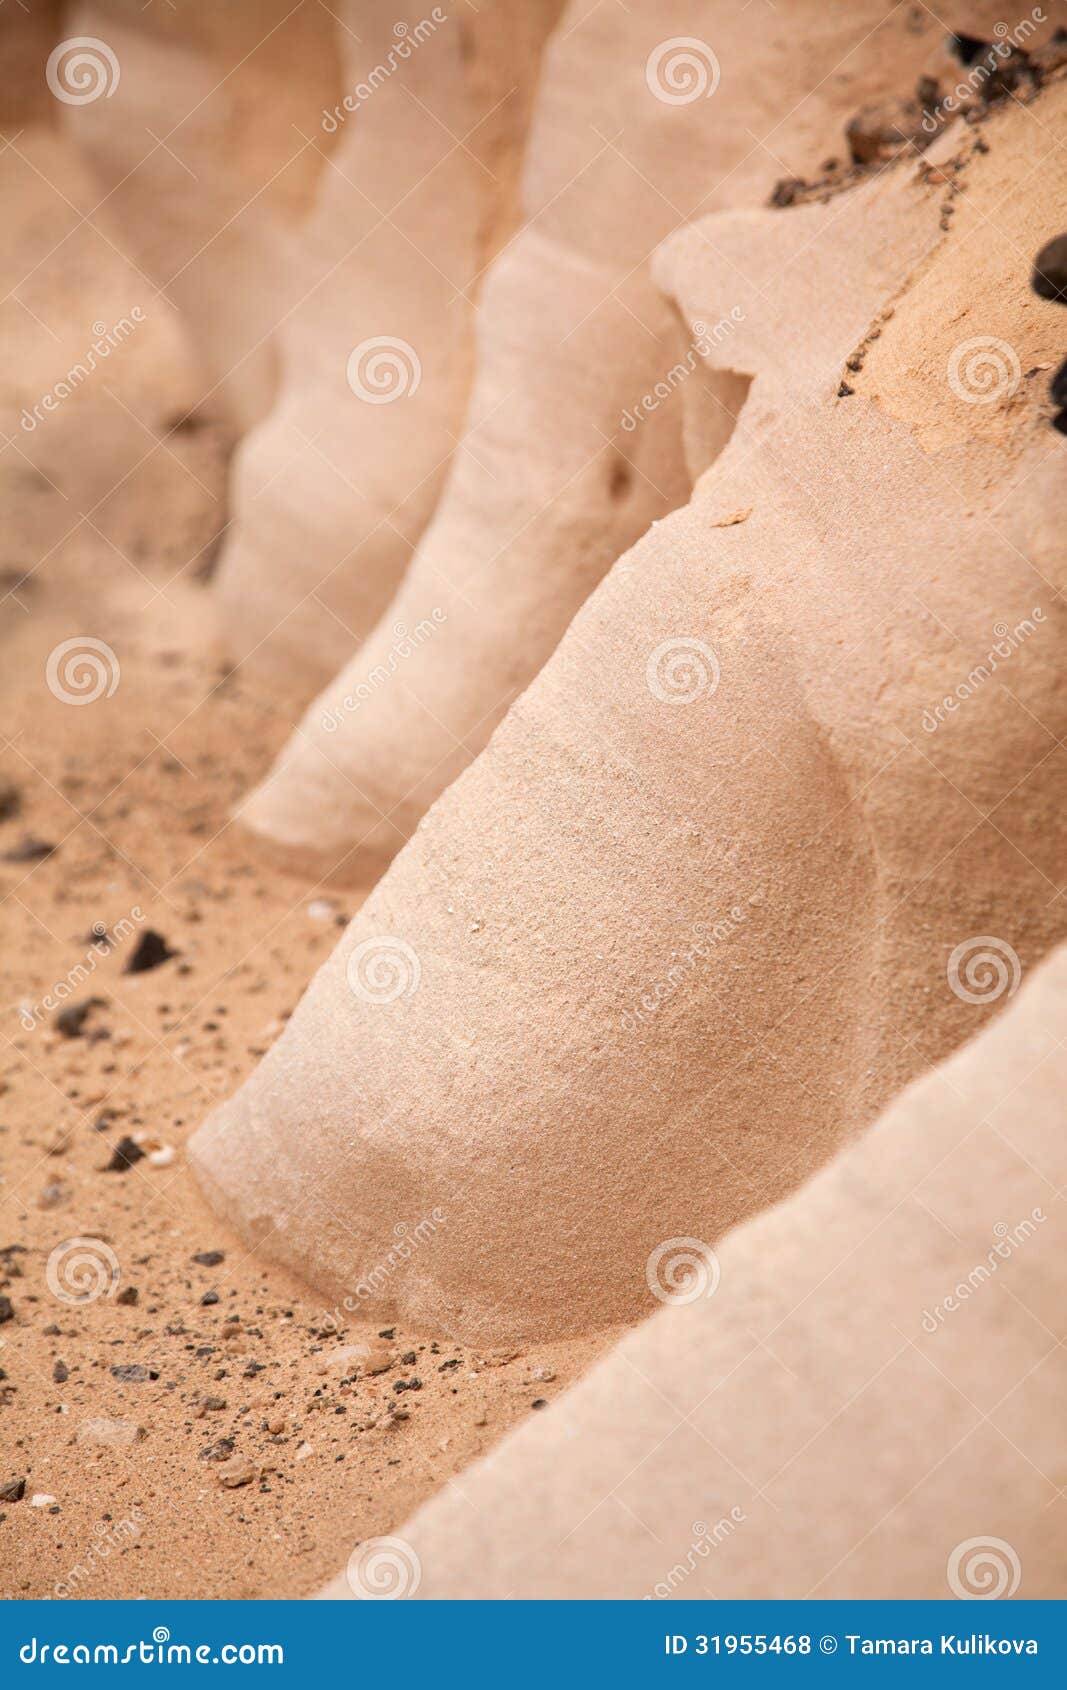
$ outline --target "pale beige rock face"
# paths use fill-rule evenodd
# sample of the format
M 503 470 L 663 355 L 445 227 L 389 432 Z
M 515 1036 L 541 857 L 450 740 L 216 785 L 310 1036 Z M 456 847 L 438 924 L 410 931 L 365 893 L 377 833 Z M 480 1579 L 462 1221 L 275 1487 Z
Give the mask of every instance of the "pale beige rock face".
M 227 645 L 246 676 L 305 700 L 351 655 L 388 603 L 438 497 L 469 395 L 473 358 L 472 318 L 483 272 L 516 219 L 519 164 L 542 47 L 562 0 L 496 0 L 476 8 L 430 8 L 404 26 L 388 0 L 352 0 L 341 8 L 342 89 L 310 129 L 314 149 L 331 148 L 313 213 L 299 241 L 303 285 L 277 331 L 282 370 L 278 402 L 240 450 L 235 465 L 231 530 L 220 561 L 217 585 Z
M 913 89 L 919 71 L 945 39 L 942 22 L 871 1 L 846 8 L 793 0 L 759 16 L 716 0 L 640 0 L 637 5 L 589 7 L 581 0 L 569 8 L 548 53 L 526 165 L 525 227 L 489 275 L 478 319 L 478 372 L 464 436 L 442 498 L 394 601 L 364 645 L 309 709 L 271 775 L 239 810 L 244 822 L 314 875 L 365 882 L 411 834 L 420 817 L 484 744 L 513 699 L 536 674 L 582 602 L 617 556 L 683 499 L 691 481 L 723 445 L 745 390 L 736 376 L 729 312 L 751 293 L 743 270 L 721 266 L 703 318 L 709 331 L 724 335 L 708 384 L 706 426 L 682 440 L 679 399 L 642 409 L 693 339 L 654 286 L 648 261 L 659 240 L 709 210 L 765 204 L 777 177 L 817 175 L 828 154 L 843 155 L 845 124 L 861 104 Z M 386 415 L 390 429 L 418 419 L 405 399 Z M 669 44 L 677 36 L 698 38 L 687 68 Z M 972 6 L 967 25 L 980 28 L 986 13 Z
M 966 129 L 940 143 L 935 158 L 961 157 L 956 215 L 942 228 L 946 185 L 914 162 L 829 205 L 716 216 L 667 244 L 656 270 L 685 322 L 714 313 L 739 285 L 744 316 L 710 359 L 711 381 L 681 383 L 696 429 L 722 367 L 752 378 L 738 427 L 684 509 L 654 527 L 613 569 L 478 761 L 451 789 L 365 904 L 260 1068 L 194 1138 L 191 1152 L 207 1189 L 250 1239 L 342 1300 L 470 1339 L 497 1341 L 590 1329 L 642 1313 L 648 1253 L 670 1237 L 716 1238 L 799 1184 L 909 1080 L 974 1033 L 999 993 L 965 966 L 970 951 L 993 949 L 1009 982 L 1064 935 L 1062 815 L 1067 798 L 1067 695 L 1062 662 L 1063 439 L 1048 426 L 1047 374 L 1061 352 L 1061 312 L 1029 293 L 1030 257 L 1053 232 L 1063 189 L 1063 86 L 982 126 L 982 154 Z M 866 347 L 852 397 L 837 397 L 847 360 Z
M 92 46 L 105 92 L 83 104 L 53 98 L 53 114 L 83 151 L 101 185 L 101 206 L 143 271 L 148 300 L 157 289 L 184 314 L 203 364 L 205 397 L 241 427 L 251 426 L 270 406 L 276 380 L 275 329 L 303 288 L 294 234 L 312 204 L 324 157 L 315 145 L 321 108 L 339 98 L 340 68 L 334 17 L 324 8 L 267 0 L 252 6 L 190 0 L 176 8 L 160 5 L 145 9 L 140 0 L 79 0 L 57 20 L 63 38 L 93 37 L 113 55 L 117 74 Z M 70 82 L 61 59 L 56 73 L 75 95 L 87 85 Z
M 1030 979 L 997 1023 L 902 1095 L 863 1138 L 786 1202 L 731 1235 L 688 1290 L 705 1294 L 656 1313 L 583 1380 L 397 1530 L 406 1547 L 396 1565 L 421 1570 L 416 1595 L 431 1598 L 940 1598 L 977 1594 L 1062 1599 L 1067 1507 L 1060 1491 L 1067 1451 L 1062 1409 L 1067 1369 L 1062 1343 L 1067 1282 L 1067 1146 L 1061 1126 L 1067 1079 L 1067 951 L 1061 949 Z M 354 1593 L 343 1574 L 324 1594 L 345 1598 Z

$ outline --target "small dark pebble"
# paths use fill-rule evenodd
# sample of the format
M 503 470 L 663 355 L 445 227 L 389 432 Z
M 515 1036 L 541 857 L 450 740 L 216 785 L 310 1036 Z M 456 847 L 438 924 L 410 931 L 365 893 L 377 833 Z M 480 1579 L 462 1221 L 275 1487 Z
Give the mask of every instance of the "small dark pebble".
M 146 929 L 141 935 L 135 950 L 127 962 L 123 972 L 133 974 L 153 970 L 179 953 L 170 948 L 164 937 L 153 929 Z
M 0 1295 L 0 1324 L 3 1324 L 14 1319 L 14 1308 L 9 1297 L 5 1295 Z
M 853 165 L 871 166 L 894 156 L 909 146 L 918 147 L 929 143 L 929 137 L 923 129 L 923 113 L 917 100 L 888 99 L 861 107 L 848 122 L 845 132 Z
M 0 860 L 12 863 L 20 863 L 46 860 L 58 849 L 55 845 L 32 836 L 26 836 L 19 844 L 4 852 Z
M 119 1305 L 126 1306 L 136 1306 L 139 1299 L 139 1291 L 137 1287 L 129 1286 L 119 1292 L 115 1300 Z
M 219 1302 L 219 1294 L 213 1290 L 209 1290 L 203 1294 L 200 1300 L 200 1306 L 213 1306 Z
M 395 1335 L 395 1328 L 381 1329 L 378 1334 L 379 1337 L 385 1339 L 393 1339 Z
M 401 1358 L 401 1365 L 411 1366 L 416 1363 L 416 1352 L 412 1350 L 406 1353 Z
M 191 1258 L 195 1263 L 208 1267 L 216 1266 L 222 1263 L 226 1257 L 222 1250 L 208 1250 L 196 1254 Z
M 547 1399 L 541 1398 L 532 1400 L 531 1407 L 536 1410 L 542 1409 L 548 1406 Z
M 124 1382 L 143 1382 L 149 1378 L 149 1369 L 141 1364 L 119 1364 L 111 1368 L 112 1375 L 118 1380 Z
M 916 99 L 922 108 L 932 108 L 937 105 L 939 98 L 939 85 L 937 79 L 928 75 L 919 75 L 916 86 Z
M 1067 233 L 1049 241 L 1040 251 L 1035 259 L 1031 283 L 1033 291 L 1041 297 L 1049 301 L 1067 304 Z
M 842 380 L 836 393 L 838 397 L 844 397 L 853 395 L 855 390 Z
M 103 1006 L 106 1001 L 96 995 L 69 1005 L 57 1013 L 54 1019 L 54 1026 L 64 1037 L 73 1039 L 82 1036 L 84 1025 L 88 1016 L 95 1007 Z
M 13 818 L 19 813 L 21 806 L 21 798 L 18 788 L 8 782 L 1 782 L 0 787 L 0 821 L 6 821 Z
M 982 67 L 988 74 L 978 90 L 982 103 L 987 105 L 1004 98 L 1024 80 L 1033 80 L 1035 73 L 1028 54 L 1021 49 L 1013 47 L 1006 58 L 1001 55 L 999 43 L 960 32 L 950 34 L 948 41 L 949 49 L 965 67 L 971 67 L 983 60 Z
M 18 1502 L 24 1497 L 26 1481 L 23 1477 L 0 1485 L 0 1502 Z
M 236 1446 L 234 1439 L 227 1437 L 223 1437 L 201 1450 L 199 1456 L 200 1460 L 215 1461 L 222 1461 L 228 1459 L 234 1452 Z
M 145 1153 L 133 1138 L 124 1135 L 113 1147 L 111 1158 L 102 1171 L 116 1171 L 125 1172 L 143 1158 Z
M 955 32 L 949 35 L 948 44 L 949 51 L 953 53 L 964 66 L 970 66 L 981 54 L 990 50 L 992 44 L 987 40 L 961 32 Z
M 54 1365 L 53 1372 L 53 1381 L 61 1384 L 66 1382 L 69 1378 L 69 1370 L 66 1364 L 61 1360 L 57 1360 Z
M 793 178 L 784 178 L 777 181 L 771 194 L 771 205 L 776 208 L 787 208 L 795 202 L 798 194 L 803 191 L 805 184 L 801 179 Z

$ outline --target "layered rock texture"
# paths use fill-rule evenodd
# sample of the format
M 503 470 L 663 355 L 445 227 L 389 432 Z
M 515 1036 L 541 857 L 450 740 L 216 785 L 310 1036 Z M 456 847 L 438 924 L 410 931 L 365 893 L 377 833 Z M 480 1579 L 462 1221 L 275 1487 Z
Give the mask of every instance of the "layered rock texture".
M 296 234 L 315 200 L 324 157 L 316 144 L 321 108 L 339 96 L 340 72 L 333 17 L 325 9 L 270 0 L 256 5 L 218 6 L 210 0 L 146 8 L 137 0 L 81 0 L 61 10 L 62 37 L 48 66 L 54 118 L 80 147 L 101 188 L 97 209 L 121 230 L 125 248 L 140 265 L 148 303 L 157 290 L 184 314 L 203 366 L 203 403 L 244 429 L 266 413 L 273 399 L 279 370 L 274 337 L 303 288 Z
M 532 1420 L 400 1529 L 404 1567 L 419 1569 L 418 1596 L 434 1598 L 1054 1598 L 1061 1597 L 1067 1514 L 1059 1484 L 1064 1462 L 1062 1329 L 1067 1248 L 1062 1192 L 1067 1175 L 1062 1113 L 1067 1071 L 1062 1035 L 1067 1005 L 1067 952 L 1061 949 L 1024 986 L 1002 1020 L 901 1096 L 862 1140 L 787 1202 L 735 1233 L 716 1256 L 694 1257 L 673 1283 L 679 1306 L 660 1310 L 546 1413 Z M 360 1594 L 358 1550 L 327 1596 Z
M 369 1282 L 372 1308 L 477 1341 L 506 1341 L 592 1329 L 645 1311 L 645 1260 L 663 1240 L 688 1235 L 709 1241 L 789 1192 L 877 1114 L 899 1087 L 974 1033 L 986 1012 L 1064 934 L 1060 816 L 1067 794 L 1067 695 L 1060 661 L 1065 483 L 1046 381 L 1062 343 L 1062 308 L 1030 292 L 1030 258 L 1053 232 L 1063 181 L 1064 88 L 1051 86 L 1032 109 L 1014 103 L 975 129 L 951 130 L 928 151 L 825 203 L 717 214 L 681 232 L 658 252 L 655 277 L 687 335 L 739 300 L 728 341 L 707 350 L 680 385 L 689 440 L 714 430 L 724 375 L 747 392 L 733 431 L 681 509 L 659 522 L 617 563 L 473 767 L 454 784 L 371 895 L 258 1071 L 193 1141 L 200 1177 L 249 1238 L 339 1297 Z M 397 1261 L 396 1232 L 439 1210 L 447 1219 Z
M 462 424 L 473 373 L 474 310 L 492 255 L 512 236 L 518 214 L 518 174 L 543 43 L 561 0 L 499 0 L 449 16 L 439 7 L 411 27 L 397 22 L 395 5 L 350 1 L 339 29 L 341 94 L 313 118 L 312 154 L 327 154 L 313 208 L 300 233 L 300 291 L 278 328 L 280 383 L 276 406 L 237 455 L 231 526 L 216 583 L 227 646 L 248 680 L 304 701 L 345 662 L 388 605 L 440 494 Z
M 542 46 L 561 0 L 501 0 L 451 19 L 439 6 L 409 28 L 383 0 L 328 9 L 312 3 L 142 9 L 134 0 L 88 0 L 64 14 L 69 36 L 55 65 L 56 111 L 95 168 L 109 216 L 120 224 L 144 268 L 144 280 L 184 312 L 205 368 L 203 400 L 251 431 L 236 461 L 229 521 L 218 570 L 220 625 L 228 652 L 266 687 L 302 702 L 348 657 L 388 602 L 436 500 L 461 423 L 471 380 L 473 307 L 487 264 L 515 226 L 519 165 Z
M 409 837 L 423 813 L 483 746 L 515 697 L 538 672 L 583 601 L 622 552 L 680 503 L 730 435 L 748 383 L 736 359 L 735 315 L 753 309 L 764 280 L 725 264 L 698 323 L 683 320 L 655 283 L 650 259 L 658 241 L 714 211 L 763 205 L 780 177 L 817 178 L 828 155 L 847 160 L 846 126 L 856 111 L 913 86 L 925 63 L 942 55 L 943 27 L 867 0 L 843 14 L 813 0 L 791 0 L 759 21 L 714 0 L 597 8 L 575 0 L 551 38 L 523 170 L 522 227 L 487 273 L 476 323 L 477 370 L 459 453 L 398 592 L 372 633 L 306 712 L 271 775 L 240 809 L 242 821 L 316 877 L 367 882 Z M 668 372 L 695 358 L 706 403 L 699 422 L 684 428 Z M 396 405 L 381 408 L 382 427 L 401 432 L 418 425 L 401 373 Z M 342 571 L 376 582 L 380 529 Z M 402 454 L 392 467 L 423 493 L 421 457 Z M 277 478 L 261 503 L 266 523 L 287 495 Z M 440 326 L 414 343 L 420 358 L 432 352 Z M 275 568 L 266 544 L 256 546 L 259 574 Z M 361 465 L 352 461 L 350 477 L 363 486 Z

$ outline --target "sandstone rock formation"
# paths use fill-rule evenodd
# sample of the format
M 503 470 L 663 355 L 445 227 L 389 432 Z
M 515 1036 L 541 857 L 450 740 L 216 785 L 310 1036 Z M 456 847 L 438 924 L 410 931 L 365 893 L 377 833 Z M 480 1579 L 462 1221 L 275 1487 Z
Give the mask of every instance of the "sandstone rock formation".
M 265 0 L 253 7 L 192 0 L 180 7 L 144 7 L 139 0 L 80 0 L 62 11 L 50 70 L 53 114 L 82 149 L 102 187 L 98 207 L 121 229 L 125 247 L 143 269 L 146 310 L 157 290 L 185 316 L 204 366 L 205 395 L 240 427 L 249 427 L 271 403 L 277 376 L 274 337 L 278 324 L 306 286 L 293 236 L 312 204 L 324 158 L 315 144 L 321 109 L 339 97 L 340 69 L 333 17 L 325 8 Z M 45 86 L 45 63 L 36 71 Z
M 562 0 L 502 0 L 452 16 L 438 6 L 409 26 L 385 2 L 219 8 L 205 3 L 147 12 L 133 0 L 83 0 L 63 17 L 67 39 L 56 63 L 54 109 L 82 147 L 105 191 L 102 199 L 144 267 L 146 290 L 160 290 L 184 313 L 205 366 L 205 395 L 251 434 L 235 465 L 229 528 L 217 576 L 221 623 L 230 655 L 301 703 L 344 662 L 388 602 L 437 497 L 463 416 L 470 383 L 472 308 L 485 267 L 514 226 L 519 164 L 542 45 Z M 400 387 L 406 398 L 400 409 L 385 403 Z
M 659 240 L 706 212 L 765 204 L 777 178 L 818 178 L 829 153 L 842 160 L 846 125 L 858 110 L 915 87 L 920 70 L 943 56 L 943 23 L 871 1 L 842 11 L 807 0 L 791 0 L 760 19 L 710 0 L 588 8 L 575 0 L 550 46 L 525 167 L 524 228 L 489 272 L 479 313 L 477 377 L 464 436 L 441 500 L 396 597 L 365 644 L 310 708 L 268 779 L 240 809 L 242 820 L 312 874 L 366 882 L 406 839 L 430 804 L 480 750 L 514 698 L 536 674 L 582 602 L 617 556 L 683 499 L 690 483 L 728 439 L 745 392 L 734 314 L 759 298 L 742 267 L 719 266 L 716 294 L 685 324 L 655 288 L 648 260 Z M 706 397 L 702 420 L 683 442 L 673 370 L 696 359 Z M 391 430 L 407 427 L 407 399 L 383 412 Z M 967 7 L 967 26 L 991 28 L 995 12 Z M 284 496 L 276 482 L 262 503 L 265 522 Z M 378 533 L 367 552 L 365 578 L 376 581 Z
M 388 603 L 438 497 L 463 417 L 473 369 L 472 319 L 483 273 L 517 217 L 518 169 L 544 40 L 561 0 L 496 0 L 476 8 L 433 8 L 409 27 L 386 0 L 347 0 L 339 12 L 343 91 L 313 118 L 309 131 L 313 156 L 330 147 L 314 209 L 298 239 L 302 286 L 277 328 L 282 372 L 277 404 L 237 455 L 232 494 L 232 527 L 220 561 L 217 584 L 228 648 L 248 679 L 295 693 L 301 705 L 351 654 Z
M 1060 1408 L 1067 1372 L 1060 1336 L 1067 1277 L 1062 1102 L 1066 1086 L 1067 951 L 1062 948 L 1027 982 L 999 1022 L 900 1097 L 864 1138 L 783 1204 L 736 1232 L 674 1287 L 680 1303 L 658 1312 L 577 1385 L 398 1529 L 403 1545 L 397 1575 L 419 1568 L 419 1597 L 620 1598 L 1052 1598 L 1061 1596 L 1067 1513 L 1060 1487 L 1067 1448 Z M 359 1553 L 326 1595 L 361 1594 Z
M 1031 256 L 1055 231 L 1063 184 L 1064 85 L 941 139 L 930 153 L 825 204 L 721 214 L 684 231 L 660 252 L 656 272 L 687 329 L 738 294 L 742 311 L 728 339 L 681 383 L 689 438 L 707 438 L 725 373 L 750 383 L 738 425 L 681 510 L 660 522 L 617 564 L 473 767 L 455 783 L 360 911 L 278 1041 L 239 1094 L 202 1128 L 191 1148 L 205 1187 L 251 1240 L 341 1299 L 442 1332 L 495 1341 L 590 1329 L 645 1311 L 644 1263 L 662 1240 L 690 1236 L 710 1241 L 796 1187 L 910 1079 L 962 1042 L 1065 931 L 1060 817 L 1067 799 L 1067 691 L 1061 658 L 1065 444 L 1052 429 L 1045 377 L 1062 352 L 1062 309 L 1030 293 Z

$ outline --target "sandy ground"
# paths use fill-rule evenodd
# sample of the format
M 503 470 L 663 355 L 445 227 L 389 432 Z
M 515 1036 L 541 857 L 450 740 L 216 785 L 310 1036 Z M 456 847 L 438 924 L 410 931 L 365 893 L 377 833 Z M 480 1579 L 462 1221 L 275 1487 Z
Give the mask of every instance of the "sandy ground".
M 520 1354 L 480 1355 L 397 1328 L 383 1336 L 354 1320 L 339 1334 L 313 1292 L 251 1257 L 208 1210 L 185 1167 L 184 1143 L 211 1105 L 231 1093 L 269 1045 L 360 898 L 329 898 L 258 860 L 228 812 L 267 767 L 294 719 L 290 701 L 256 694 L 217 656 L 205 580 L 224 523 L 228 435 L 210 395 L 188 416 L 202 392 L 173 312 L 122 255 L 93 188 L 60 140 L 28 129 L 0 154 L 0 185 L 10 212 L 0 312 L 5 447 L 0 458 L 5 549 L 0 561 L 0 896 L 4 969 L 0 1070 L 0 1591 L 7 1596 L 235 1597 L 309 1594 L 337 1570 L 338 1548 L 388 1531 L 522 1417 L 542 1410 L 612 1336 Z M 48 658 L 64 640 L 106 642 L 105 692 L 89 705 L 67 702 L 48 686 Z M 29 429 L 21 421 L 103 331 L 123 317 L 135 324 L 101 367 Z M 389 1351 L 389 1368 L 370 1377 L 338 1352 L 370 1338 Z M 125 971 L 149 930 L 174 954 L 147 971 Z M 123 1421 L 128 1444 L 86 1443 L 88 1421 Z M 90 1239 L 102 1278 L 77 1279 L 72 1239 Z M 69 1037 L 56 1015 L 95 998 Z M 136 1138 L 156 1154 L 127 1162 L 115 1146 Z M 115 942 L 93 945 L 100 922 Z

